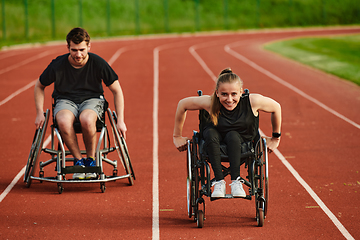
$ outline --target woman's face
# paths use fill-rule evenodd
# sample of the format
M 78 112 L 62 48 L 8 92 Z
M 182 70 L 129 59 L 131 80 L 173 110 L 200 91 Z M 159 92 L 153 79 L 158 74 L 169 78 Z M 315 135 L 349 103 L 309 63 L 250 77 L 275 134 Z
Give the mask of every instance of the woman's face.
M 228 110 L 230 111 L 234 109 L 237 105 L 241 96 L 242 91 L 242 87 L 241 86 L 240 81 L 234 81 L 230 83 L 219 83 L 218 90 L 217 88 L 216 94 L 219 99 L 220 103 Z

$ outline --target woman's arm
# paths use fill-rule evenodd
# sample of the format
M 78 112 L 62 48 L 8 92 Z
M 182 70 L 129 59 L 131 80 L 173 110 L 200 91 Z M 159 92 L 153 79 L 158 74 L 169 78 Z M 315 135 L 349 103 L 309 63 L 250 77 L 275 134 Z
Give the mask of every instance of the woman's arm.
M 204 96 L 196 97 L 191 97 L 185 98 L 179 101 L 175 115 L 175 121 L 173 135 L 173 141 L 175 146 L 179 151 L 183 151 L 186 150 L 186 144 L 187 139 L 186 137 L 182 137 L 182 131 L 186 117 L 186 112 L 189 110 L 197 110 L 206 109 L 204 110 L 210 111 L 211 99 L 211 97 L 207 95 L 202 95 Z
M 281 111 L 281 105 L 273 99 L 263 96 L 259 94 L 250 94 L 250 100 L 252 108 L 254 113 L 258 114 L 258 111 L 262 111 L 266 112 L 271 113 L 271 117 L 272 131 L 274 133 L 281 133 L 281 124 L 282 120 Z M 270 139 L 269 137 L 266 138 L 269 151 L 271 152 L 277 148 L 280 142 L 280 137 L 273 137 L 273 135 Z

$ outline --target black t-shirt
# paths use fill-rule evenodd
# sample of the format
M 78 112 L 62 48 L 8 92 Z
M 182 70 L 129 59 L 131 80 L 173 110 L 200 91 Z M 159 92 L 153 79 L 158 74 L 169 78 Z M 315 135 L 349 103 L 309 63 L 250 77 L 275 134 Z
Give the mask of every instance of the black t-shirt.
M 54 99 L 68 99 L 73 101 L 78 104 L 88 99 L 100 97 L 103 93 L 102 80 L 106 86 L 110 86 L 114 81 L 118 80 L 118 76 L 105 60 L 93 53 L 88 53 L 89 57 L 87 63 L 81 68 L 77 69 L 73 67 L 68 60 L 69 53 L 57 57 L 51 62 L 41 75 L 39 79 L 42 85 L 48 86 L 54 82 L 54 90 L 52 95 Z
M 240 100 L 236 107 L 231 111 L 224 108 L 226 107 L 221 106 L 220 113 L 218 119 L 218 125 L 215 127 L 219 132 L 222 136 L 225 136 L 227 132 L 232 131 L 237 131 L 242 137 L 245 141 L 249 141 L 253 140 L 256 136 L 258 132 L 259 122 L 259 116 L 255 116 L 252 110 L 248 94 L 243 94 Z

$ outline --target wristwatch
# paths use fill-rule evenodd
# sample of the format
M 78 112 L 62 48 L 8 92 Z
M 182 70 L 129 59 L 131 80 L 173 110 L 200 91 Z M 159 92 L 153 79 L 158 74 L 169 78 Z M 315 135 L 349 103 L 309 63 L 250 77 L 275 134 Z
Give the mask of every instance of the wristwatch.
M 281 132 L 277 133 L 278 132 L 273 132 L 272 135 L 273 138 L 280 138 L 281 134 Z

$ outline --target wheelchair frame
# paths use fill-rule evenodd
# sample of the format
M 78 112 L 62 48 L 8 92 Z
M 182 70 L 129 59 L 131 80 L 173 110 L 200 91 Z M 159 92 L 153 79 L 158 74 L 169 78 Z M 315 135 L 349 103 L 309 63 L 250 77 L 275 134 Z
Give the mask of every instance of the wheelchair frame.
M 111 146 L 110 135 L 105 121 L 97 132 L 100 132 L 95 154 L 96 160 L 96 167 L 70 166 L 66 166 L 66 162 L 73 161 L 75 158 L 69 158 L 65 156 L 72 154 L 67 150 L 66 151 L 60 134 L 57 128 L 54 124 L 51 127 L 51 144 L 50 148 L 43 148 L 43 143 L 50 115 L 50 111 L 48 108 L 44 114 L 45 120 L 42 128 L 36 129 L 33 140 L 28 159 L 24 176 L 24 181 L 27 187 L 29 188 L 33 180 L 46 181 L 57 183 L 58 191 L 60 195 L 63 191 L 63 183 L 100 183 L 100 190 L 104 193 L 106 188 L 105 183 L 111 181 L 127 178 L 130 186 L 134 184 L 135 176 L 125 140 L 119 133 L 116 127 L 117 119 L 116 113 L 111 111 L 108 107 L 107 114 L 109 118 L 113 137 L 113 146 Z M 98 179 L 81 180 L 73 179 L 66 179 L 66 175 L 71 173 L 98 173 Z M 125 171 L 125 175 L 118 176 L 118 164 L 117 160 L 108 159 L 107 154 L 116 151 L 120 161 Z M 41 152 L 49 154 L 51 158 L 44 162 L 39 162 L 39 177 L 35 177 L 34 174 L 36 164 Z M 56 173 L 56 177 L 44 177 L 44 167 L 55 162 L 56 164 L 55 169 Z M 111 176 L 106 176 L 103 170 L 103 162 L 107 163 L 113 166 L 113 172 Z M 59 146 L 55 149 L 55 135 Z M 81 154 L 86 154 L 86 151 L 81 150 Z
M 187 141 L 187 202 L 188 218 L 194 218 L 198 228 L 203 228 L 205 217 L 205 201 L 203 196 L 210 197 L 210 201 L 221 199 L 228 199 L 235 198 L 230 194 L 226 194 L 224 198 L 211 198 L 211 186 L 215 179 L 210 179 L 210 164 L 207 156 L 203 153 L 200 133 L 196 131 L 193 131 L 192 139 Z M 241 178 L 245 185 L 249 187 L 249 194 L 243 199 L 252 200 L 253 195 L 255 199 L 256 217 L 257 225 L 261 227 L 264 225 L 264 221 L 267 214 L 269 193 L 268 186 L 269 181 L 268 176 L 268 156 L 266 142 L 265 138 L 259 135 L 258 140 L 253 145 L 254 147 L 248 152 L 241 154 L 241 165 L 245 164 L 245 168 L 247 168 L 247 174 L 246 179 Z M 230 168 L 222 165 L 224 177 L 230 173 Z M 201 130 L 201 124 L 202 114 L 201 110 L 199 115 L 200 125 Z M 227 156 L 222 156 L 222 162 L 226 161 Z M 202 92 L 198 91 L 199 96 L 201 96 Z

